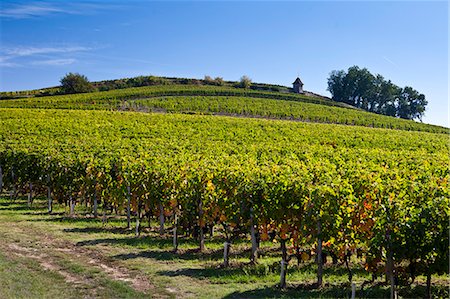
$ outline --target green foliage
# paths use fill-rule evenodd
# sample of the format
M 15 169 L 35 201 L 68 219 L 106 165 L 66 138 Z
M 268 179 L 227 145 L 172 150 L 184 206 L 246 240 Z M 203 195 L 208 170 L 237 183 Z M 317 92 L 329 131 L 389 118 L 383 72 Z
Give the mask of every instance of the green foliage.
M 392 254 L 396 265 L 396 275 L 405 272 L 412 281 L 417 273 L 442 273 L 448 263 L 448 220 L 450 216 L 448 182 L 448 139 L 446 134 L 410 132 L 349 126 L 191 115 L 148 114 L 128 112 L 1 108 L 0 113 L 0 161 L 6 190 L 23 190 L 30 181 L 38 191 L 50 186 L 55 202 L 66 203 L 68 198 L 90 201 L 97 195 L 99 200 L 120 212 L 125 209 L 129 186 L 133 213 L 158 216 L 161 211 L 167 221 L 189 235 L 212 225 L 222 225 L 228 239 L 248 235 L 249 227 L 253 224 L 263 240 L 271 239 L 288 245 L 291 253 L 300 250 L 312 254 L 317 247 L 318 239 L 322 240 L 324 249 L 345 263 L 349 253 L 357 253 L 364 258 L 364 268 L 370 273 L 379 273 L 381 264 L 385 264 L 387 255 Z M 110 109 L 127 103 L 129 107 L 155 107 L 175 112 L 189 110 L 205 112 L 224 111 L 246 115 L 263 115 L 304 118 L 315 114 L 324 117 L 326 108 L 332 113 L 345 115 L 340 121 L 355 121 L 364 113 L 357 110 L 315 104 L 328 102 L 317 98 L 249 90 L 207 86 L 157 86 L 96 93 L 25 100 L 2 101 L 2 105 L 27 105 L 37 107 L 83 108 Z M 436 128 L 402 120 L 378 116 L 381 124 L 391 127 L 411 124 L 411 128 L 448 132 L 445 128 Z M 269 270 L 261 268 L 254 274 L 265 273 Z
M 55 201 L 64 203 L 69 196 L 91 200 L 95 191 L 101 200 L 121 211 L 125 205 L 125 187 L 131 187 L 133 212 L 140 206 L 142 212 L 157 216 L 161 202 L 166 218 L 172 221 L 177 214 L 179 228 L 192 233 L 193 228 L 214 224 L 226 226 L 231 234 L 247 233 L 253 220 L 263 240 L 272 234 L 277 241 L 286 240 L 292 252 L 298 248 L 315 251 L 317 236 L 317 222 L 321 223 L 324 248 L 344 261 L 348 251 L 364 256 L 366 270 L 377 274 L 377 264 L 386 262 L 386 252 L 392 250 L 398 275 L 404 271 L 411 276 L 426 272 L 442 273 L 448 265 L 447 251 L 450 208 L 448 185 L 448 141 L 446 135 L 353 127 L 186 115 L 155 115 L 98 111 L 83 111 L 3 109 L 0 113 L 0 134 L 5 142 L 0 145 L 0 164 L 5 173 L 4 180 L 7 189 L 20 188 L 31 180 L 38 191 L 49 184 L 44 178 L 50 173 L 50 182 Z M 392 246 L 386 240 L 387 231 L 392 235 Z M 404 264 L 415 269 L 413 274 Z
M 304 121 L 343 124 L 394 129 L 448 133 L 448 129 L 441 127 L 370 113 L 355 109 L 344 108 L 345 104 L 304 95 L 278 93 L 255 90 L 237 89 L 226 87 L 202 86 L 176 86 L 168 85 L 126 89 L 97 93 L 10 100 L 0 101 L 0 107 L 43 108 L 76 109 L 132 110 L 137 111 L 165 111 L 175 113 L 192 113 L 225 114 L 299 120 Z
M 387 81 L 380 75 L 372 75 L 366 68 L 360 69 L 357 65 L 349 68 L 347 74 L 344 70 L 338 71 L 332 71 L 328 80 L 328 89 L 332 95 L 333 100 L 346 103 L 368 111 L 408 119 L 421 119 L 424 113 L 427 102 L 424 95 L 409 87 L 401 88 L 395 85 L 391 81 Z
M 95 89 L 94 88 L 87 78 L 86 76 L 76 73 L 68 73 L 60 80 L 61 86 L 61 92 L 66 94 L 81 93 L 91 92 Z

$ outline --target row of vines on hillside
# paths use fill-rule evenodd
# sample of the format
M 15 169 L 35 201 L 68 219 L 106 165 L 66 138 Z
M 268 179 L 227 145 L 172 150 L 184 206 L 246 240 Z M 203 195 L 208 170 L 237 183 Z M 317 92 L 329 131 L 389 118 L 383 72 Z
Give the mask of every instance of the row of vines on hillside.
M 291 255 L 309 255 L 311 249 L 317 257 L 322 257 L 322 249 L 346 264 L 351 253 L 364 257 L 366 269 L 376 275 L 384 268 L 392 277 L 402 275 L 401 266 L 408 265 L 406 271 L 412 281 L 419 274 L 443 273 L 447 271 L 448 259 L 448 239 L 449 195 L 446 168 L 431 164 L 417 165 L 409 158 L 396 157 L 382 166 L 370 161 L 350 161 L 337 156 L 268 165 L 245 165 L 238 161 L 210 161 L 169 164 L 125 157 L 110 160 L 66 161 L 24 153 L 3 152 L 0 156 L 2 186 L 12 192 L 24 190 L 48 193 L 50 212 L 52 200 L 70 205 L 72 214 L 75 203 L 82 199 L 89 202 L 95 213 L 99 202 L 136 216 L 137 226 L 143 214 L 153 215 L 161 221 L 161 233 L 166 221 L 170 222 L 174 235 L 174 250 L 178 247 L 177 234 L 181 231 L 198 237 L 200 250 L 204 249 L 204 228 L 220 225 L 225 229 L 227 252 L 235 237 L 248 233 L 254 241 L 275 238 L 280 242 L 284 266 L 288 264 Z M 318 258 L 318 284 L 322 283 L 321 262 Z M 252 253 L 252 260 L 257 261 L 257 241 Z M 349 281 L 353 277 L 349 268 Z M 286 285 L 283 277 L 281 285 Z
M 102 92 L 36 98 L 8 100 L 0 101 L 0 107 L 31 108 L 87 109 L 147 111 L 165 111 L 169 112 L 235 114 L 247 116 L 256 116 L 289 119 L 305 121 L 346 124 L 405 130 L 437 132 L 438 133 L 449 133 L 447 128 L 420 123 L 353 109 L 333 106 L 336 102 L 305 96 L 245 90 L 206 86 L 157 86 L 151 87 L 135 88 Z

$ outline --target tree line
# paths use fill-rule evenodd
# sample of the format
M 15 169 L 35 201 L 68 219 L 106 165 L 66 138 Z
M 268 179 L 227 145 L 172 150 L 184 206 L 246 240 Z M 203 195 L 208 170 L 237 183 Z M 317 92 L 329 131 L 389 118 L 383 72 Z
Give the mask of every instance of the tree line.
M 402 88 L 385 79 L 381 74 L 373 74 L 366 68 L 360 68 L 357 66 L 351 66 L 346 73 L 344 70 L 335 70 L 330 73 L 327 90 L 332 94 L 332 100 L 341 102 L 375 113 L 407 119 L 417 119 L 421 120 L 425 112 L 425 108 L 428 103 L 424 95 L 411 87 L 407 86 Z

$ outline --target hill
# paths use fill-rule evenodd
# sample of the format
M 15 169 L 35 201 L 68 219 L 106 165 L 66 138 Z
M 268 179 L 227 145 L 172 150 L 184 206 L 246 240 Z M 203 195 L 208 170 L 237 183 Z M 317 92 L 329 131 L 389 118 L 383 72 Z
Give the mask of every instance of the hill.
M 109 91 L 81 94 L 23 98 L 4 100 L 0 101 L 0 107 L 31 108 L 76 109 L 87 109 L 122 110 L 153 112 L 192 113 L 228 115 L 251 117 L 261 117 L 313 122 L 332 123 L 385 128 L 443 133 L 448 133 L 448 128 L 420 123 L 412 121 L 366 112 L 342 103 L 332 101 L 326 98 L 304 94 L 299 94 L 238 88 L 221 86 L 185 85 L 159 85 L 145 87 L 118 89 Z
M 447 279 L 450 205 L 448 162 L 449 158 L 448 129 L 369 113 L 343 106 L 323 98 L 279 92 L 243 89 L 226 86 L 162 85 L 80 94 L 0 100 L 0 237 L 0 265 L 20 265 L 15 276 L 30 282 L 28 296 L 56 296 L 72 292 L 75 297 L 89 296 L 91 292 L 104 292 L 105 297 L 183 296 L 213 298 L 348 297 L 355 283 L 358 297 L 388 297 L 390 287 L 403 297 L 423 297 L 431 292 L 442 297 L 448 297 Z M 21 289 L 7 287 L 18 283 L 0 270 L 0 278 L 6 277 L 6 287 L 0 286 L 6 297 L 24 296 Z M 39 289 L 33 280 L 57 282 L 53 291 Z M 390 284 L 379 278 L 381 272 L 390 277 Z M 40 264 L 48 273 L 36 272 Z

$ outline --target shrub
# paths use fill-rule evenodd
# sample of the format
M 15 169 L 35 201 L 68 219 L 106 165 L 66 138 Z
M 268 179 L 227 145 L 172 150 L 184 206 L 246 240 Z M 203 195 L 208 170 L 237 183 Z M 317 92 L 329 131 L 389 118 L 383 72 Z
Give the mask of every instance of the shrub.
M 218 86 L 223 86 L 225 82 L 224 81 L 222 77 L 216 77 L 214 80 L 215 84 Z
M 211 76 L 205 75 L 203 80 L 205 84 L 210 85 L 214 85 L 214 81 Z
M 241 77 L 240 82 L 240 87 L 245 88 L 250 88 L 252 81 L 248 76 L 245 75 Z

